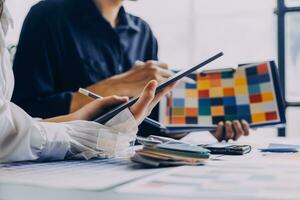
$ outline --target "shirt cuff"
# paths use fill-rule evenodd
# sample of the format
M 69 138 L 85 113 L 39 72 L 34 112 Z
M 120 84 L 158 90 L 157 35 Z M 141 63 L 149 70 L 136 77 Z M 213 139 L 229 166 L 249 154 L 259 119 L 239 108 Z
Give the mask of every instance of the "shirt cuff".
M 125 109 L 113 118 L 106 123 L 105 125 L 112 128 L 118 132 L 134 135 L 138 132 L 138 125 L 133 115 L 129 109 Z
M 65 157 L 70 148 L 70 137 L 67 133 L 68 128 L 60 124 L 55 123 L 39 122 L 39 131 L 42 138 L 43 143 L 40 145 L 41 151 L 39 156 L 39 160 L 45 160 L 49 161 L 56 160 L 63 160 Z

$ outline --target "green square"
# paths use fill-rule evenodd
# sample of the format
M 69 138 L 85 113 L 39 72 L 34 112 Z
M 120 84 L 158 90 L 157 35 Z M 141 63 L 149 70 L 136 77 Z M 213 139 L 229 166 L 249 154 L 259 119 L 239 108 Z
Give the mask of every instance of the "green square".
M 185 112 L 184 114 L 184 108 L 173 108 L 172 113 L 174 116 L 184 116 Z
M 222 74 L 222 78 L 232 78 L 233 76 L 233 72 L 223 72 Z
M 231 121 L 238 120 L 238 116 L 236 115 L 226 115 L 225 117 L 225 121 Z
M 210 107 L 204 107 L 202 106 L 198 108 L 199 115 L 204 116 L 211 115 L 211 111 Z

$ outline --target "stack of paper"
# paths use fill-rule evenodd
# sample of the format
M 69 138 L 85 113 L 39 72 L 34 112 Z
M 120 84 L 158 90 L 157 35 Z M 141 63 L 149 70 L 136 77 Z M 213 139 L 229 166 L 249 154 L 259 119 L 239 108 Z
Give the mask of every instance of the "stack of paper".
M 136 154 L 132 158 L 133 161 L 156 167 L 162 166 L 179 165 L 199 165 L 203 164 L 209 157 L 209 153 L 210 151 L 201 147 L 183 142 L 161 137 L 151 136 L 147 138 L 138 138 L 138 141 L 143 144 L 143 148 L 136 151 Z

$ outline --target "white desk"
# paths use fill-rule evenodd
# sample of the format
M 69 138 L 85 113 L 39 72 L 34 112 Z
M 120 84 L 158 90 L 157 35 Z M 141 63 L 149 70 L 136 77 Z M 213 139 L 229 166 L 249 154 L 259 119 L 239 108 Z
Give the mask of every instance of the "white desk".
M 294 166 L 299 166 L 298 171 L 293 177 L 292 181 L 285 180 L 283 184 L 286 192 L 286 196 L 281 196 L 283 195 L 282 191 L 274 190 L 274 193 L 263 194 L 254 187 L 250 188 L 244 192 L 238 190 L 241 179 L 237 178 L 232 180 L 237 184 L 237 187 L 219 188 L 214 192 L 207 192 L 199 190 L 199 195 L 202 195 L 203 199 L 286 199 L 300 199 L 300 186 L 299 189 L 299 193 L 295 193 L 295 181 L 300 184 L 300 156 L 295 160 L 295 155 L 282 158 L 282 156 L 269 156 L 271 157 L 254 156 L 254 154 L 258 155 L 258 152 L 254 149 L 250 155 L 238 157 L 225 157 L 224 160 L 218 161 L 212 161 L 206 166 L 202 166 L 196 167 L 205 172 L 206 171 L 213 170 L 214 162 L 221 167 L 231 173 L 233 172 L 240 173 L 238 169 L 230 167 L 230 163 L 236 163 L 241 166 L 249 166 L 250 162 L 254 167 L 256 162 L 260 163 L 258 168 L 260 177 L 264 176 L 269 177 L 270 173 L 278 173 L 270 170 L 270 165 L 284 162 L 286 165 L 291 166 L 291 170 L 295 170 Z M 0 184 L 0 200 L 12 199 L 70 199 L 74 200 L 79 199 L 128 199 L 132 200 L 139 199 L 154 199 L 158 200 L 163 199 L 199 199 L 199 197 L 185 197 L 178 195 L 171 195 L 145 194 L 147 193 L 137 194 L 118 191 L 120 187 L 110 189 L 103 191 L 91 191 L 77 190 L 59 189 L 9 184 Z M 248 139 L 244 138 L 239 142 L 244 143 L 251 144 L 256 147 L 254 148 L 267 146 L 270 142 L 278 142 L 276 143 L 289 142 L 288 139 L 275 137 L 275 130 L 268 129 L 260 129 Z M 199 138 L 203 140 L 213 141 L 208 135 L 195 135 L 185 139 L 195 141 Z M 300 140 L 292 139 L 291 141 L 300 145 Z M 203 184 L 207 184 L 208 179 L 203 180 Z M 162 173 L 166 173 L 166 169 L 161 169 Z M 173 168 L 168 168 L 167 171 L 175 169 Z M 219 185 L 217 181 L 215 186 Z M 247 185 L 244 181 L 245 187 L 247 187 Z M 262 168 L 265 164 L 266 168 Z M 287 170 L 286 167 L 283 171 Z M 262 137 L 264 138 L 262 142 Z M 178 192 L 178 190 L 173 192 Z

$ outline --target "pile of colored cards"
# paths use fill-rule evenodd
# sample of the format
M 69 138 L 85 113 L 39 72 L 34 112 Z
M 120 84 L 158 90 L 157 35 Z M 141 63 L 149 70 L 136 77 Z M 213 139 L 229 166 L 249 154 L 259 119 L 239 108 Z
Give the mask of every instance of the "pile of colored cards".
M 155 167 L 165 166 L 188 165 L 200 165 L 204 164 L 207 159 L 208 161 L 210 151 L 202 147 L 167 138 L 163 137 L 153 136 L 149 136 L 148 138 L 144 138 L 138 137 L 138 142 L 142 144 L 143 148 L 136 151 L 136 154 L 132 157 L 132 161 Z

